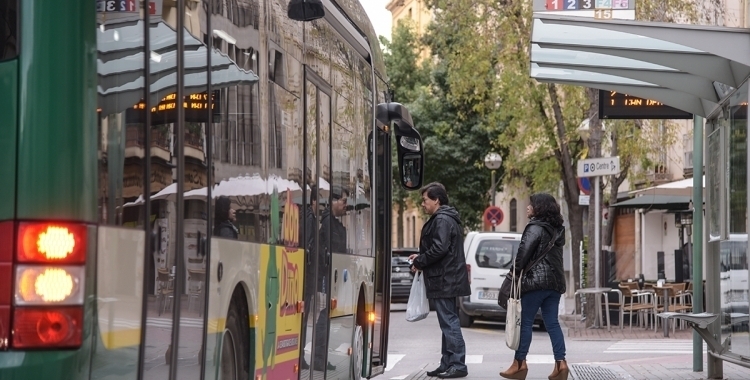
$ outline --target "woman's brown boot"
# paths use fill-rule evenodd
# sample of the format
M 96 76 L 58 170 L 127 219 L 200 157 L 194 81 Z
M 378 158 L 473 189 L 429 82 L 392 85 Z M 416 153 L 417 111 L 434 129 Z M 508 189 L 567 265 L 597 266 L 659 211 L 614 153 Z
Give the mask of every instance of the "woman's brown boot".
M 528 372 L 528 368 L 525 360 L 521 361 L 522 360 L 515 360 L 514 358 L 513 364 L 505 371 L 498 374 L 503 377 L 508 379 L 525 380 Z
M 560 360 L 555 362 L 555 366 L 553 372 L 548 378 L 550 380 L 568 380 L 569 369 L 566 360 Z

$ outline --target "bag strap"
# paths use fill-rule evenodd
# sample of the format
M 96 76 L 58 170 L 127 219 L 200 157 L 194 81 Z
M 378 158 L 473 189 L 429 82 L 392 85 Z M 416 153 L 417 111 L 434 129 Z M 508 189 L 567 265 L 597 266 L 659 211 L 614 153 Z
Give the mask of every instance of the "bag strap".
M 523 270 L 527 272 L 531 269 L 546 256 L 547 253 L 551 250 L 559 236 L 560 236 L 560 232 L 558 232 L 558 233 L 554 235 L 550 241 L 541 255 L 529 265 Z M 515 263 L 514 261 L 514 265 L 515 267 Z

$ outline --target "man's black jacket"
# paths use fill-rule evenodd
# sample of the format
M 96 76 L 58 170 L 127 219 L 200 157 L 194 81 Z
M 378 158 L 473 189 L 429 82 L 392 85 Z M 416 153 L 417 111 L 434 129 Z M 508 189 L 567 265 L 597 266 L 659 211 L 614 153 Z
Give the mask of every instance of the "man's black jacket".
M 451 298 L 470 295 L 471 291 L 469 283 L 463 246 L 463 234 L 460 218 L 456 209 L 450 206 L 442 205 L 423 226 L 420 243 L 420 253 L 412 264 L 418 269 L 423 270 L 428 298 Z

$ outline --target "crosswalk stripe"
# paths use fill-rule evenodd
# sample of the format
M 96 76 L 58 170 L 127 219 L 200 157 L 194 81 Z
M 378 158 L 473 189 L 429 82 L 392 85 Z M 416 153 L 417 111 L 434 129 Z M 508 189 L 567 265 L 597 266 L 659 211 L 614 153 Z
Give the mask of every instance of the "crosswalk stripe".
M 385 371 L 389 371 L 406 355 L 400 354 L 387 354 L 387 363 L 388 363 L 385 369 Z
M 693 340 L 640 340 L 639 341 L 627 340 L 618 341 L 607 348 L 603 353 L 651 353 L 674 354 L 688 354 L 693 352 Z M 703 353 L 707 351 L 707 345 L 703 342 L 702 349 Z
M 483 361 L 483 355 L 465 355 L 465 363 L 468 364 L 481 364 Z

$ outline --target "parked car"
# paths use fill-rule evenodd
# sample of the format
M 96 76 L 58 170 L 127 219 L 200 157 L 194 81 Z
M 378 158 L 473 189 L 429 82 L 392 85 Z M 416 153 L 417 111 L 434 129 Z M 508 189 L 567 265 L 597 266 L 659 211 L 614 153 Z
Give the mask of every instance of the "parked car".
M 419 252 L 418 248 L 392 248 L 391 273 L 391 303 L 407 303 L 410 293 L 412 282 L 414 275 L 410 270 L 410 265 L 408 262 L 408 257 L 412 254 Z
M 470 327 L 476 318 L 505 321 L 506 310 L 497 304 L 499 289 L 505 276 L 511 268 L 520 243 L 522 234 L 513 232 L 470 232 L 464 240 L 464 248 L 471 286 L 472 294 L 466 297 L 459 297 L 459 318 L 461 327 Z M 541 313 L 537 312 L 535 323 L 544 328 Z

